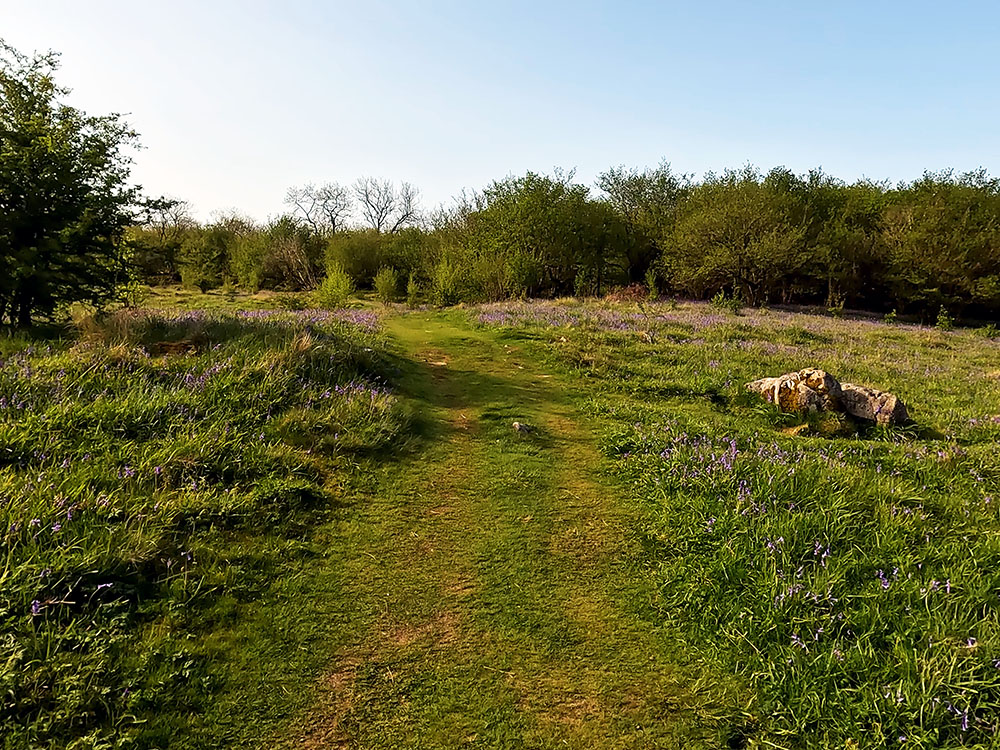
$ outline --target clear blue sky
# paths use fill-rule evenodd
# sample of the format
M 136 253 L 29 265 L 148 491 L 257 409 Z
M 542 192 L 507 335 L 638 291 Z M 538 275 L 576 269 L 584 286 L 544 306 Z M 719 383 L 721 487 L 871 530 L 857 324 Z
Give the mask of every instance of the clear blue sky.
M 74 89 L 71 102 L 92 113 L 127 112 L 145 147 L 136 157 L 135 176 L 149 192 L 188 199 L 204 219 L 214 210 L 236 208 L 259 218 L 278 213 L 289 185 L 373 175 L 414 182 L 428 207 L 507 174 L 575 167 L 584 183 L 612 164 L 653 165 L 664 157 L 679 171 L 699 174 L 751 162 L 765 168 L 780 164 L 801 172 L 817 165 L 842 178 L 913 179 L 925 169 L 984 167 L 1000 173 L 1000 4 L 985 2 L 557 2 L 495 2 L 416 0 L 233 2 L 226 0 L 135 2 L 103 0 L 0 0 L 0 35 L 20 50 L 53 49 L 64 53 L 60 81 Z

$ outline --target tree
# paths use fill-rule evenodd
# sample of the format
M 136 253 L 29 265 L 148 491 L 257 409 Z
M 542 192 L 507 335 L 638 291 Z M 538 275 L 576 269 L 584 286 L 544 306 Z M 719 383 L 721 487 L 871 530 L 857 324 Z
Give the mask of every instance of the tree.
M 136 143 L 137 136 L 116 113 L 95 118 L 58 101 L 68 93 L 53 81 L 59 57 L 51 52 L 28 57 L 0 41 L 0 265 L 0 318 L 26 327 L 36 314 L 50 315 L 69 303 L 81 301 L 99 306 L 116 297 L 127 276 L 128 249 L 124 234 L 135 219 L 133 211 L 139 200 L 139 188 L 129 185 L 130 161 L 125 150 Z
M 139 226 L 133 229 L 132 240 L 134 247 L 133 263 L 140 278 L 150 282 L 176 281 L 180 279 L 180 251 L 185 239 L 197 226 L 190 214 L 190 205 L 184 201 L 161 197 L 144 200 L 140 205 Z
M 416 223 L 419 219 L 418 206 L 419 192 L 411 184 L 403 182 L 398 189 L 391 181 L 368 177 L 364 177 L 357 180 L 354 186 L 354 192 L 363 218 L 368 225 L 378 233 L 385 231 L 392 233 Z
M 623 268 L 628 244 L 624 221 L 606 202 L 591 200 L 588 187 L 573 182 L 574 173 L 557 171 L 551 176 L 532 173 L 492 183 L 460 213 L 467 227 L 463 241 L 469 256 L 468 262 L 480 266 L 475 274 L 483 297 L 492 298 L 550 293 L 569 293 L 586 287 L 586 291 L 601 292 L 610 268 Z
M 914 308 L 925 314 L 937 312 L 942 306 L 952 310 L 970 310 L 979 315 L 995 314 L 1000 307 L 1000 180 L 988 176 L 984 169 L 957 175 L 950 170 L 938 173 L 925 173 L 922 178 L 895 191 L 885 213 L 885 237 L 889 258 L 889 278 L 894 301 L 900 309 Z
M 626 259 L 628 276 L 631 281 L 637 281 L 643 278 L 648 268 L 663 251 L 662 240 L 670 234 L 679 204 L 690 187 L 691 179 L 689 175 L 674 175 L 668 162 L 664 161 L 655 168 L 640 171 L 622 166 L 612 168 L 598 176 L 597 186 L 606 194 L 609 203 L 624 219 L 632 238 L 629 255 Z
M 772 299 L 787 280 L 799 273 L 807 260 L 804 250 L 805 231 L 799 218 L 790 209 L 789 192 L 794 188 L 785 170 L 773 170 L 765 181 L 756 170 L 748 166 L 742 170 L 725 172 L 722 176 L 708 175 L 703 183 L 694 188 L 679 210 L 674 230 L 670 236 L 671 252 L 662 258 L 665 277 L 679 290 L 699 296 L 710 296 L 719 290 L 729 290 L 753 305 Z
M 352 211 L 353 203 L 350 191 L 336 182 L 329 182 L 317 187 L 311 183 L 301 187 L 290 188 L 286 194 L 285 203 L 292 207 L 294 217 L 317 234 L 336 234 Z

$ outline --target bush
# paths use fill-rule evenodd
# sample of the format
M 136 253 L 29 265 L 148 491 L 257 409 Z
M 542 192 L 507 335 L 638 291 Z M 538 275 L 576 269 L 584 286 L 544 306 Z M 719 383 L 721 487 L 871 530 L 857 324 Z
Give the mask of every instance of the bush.
M 445 258 L 437 264 L 433 271 L 431 292 L 434 303 L 440 306 L 447 306 L 456 304 L 461 298 L 459 285 L 460 269 Z
M 949 331 L 953 329 L 955 324 L 953 318 L 946 309 L 944 305 L 942 305 L 939 310 L 935 326 L 938 330 Z
M 645 282 L 648 292 L 648 298 L 650 301 L 654 301 L 658 299 L 660 295 L 659 290 L 659 284 L 658 275 L 655 267 L 650 265 L 645 274 Z
M 587 297 L 594 296 L 596 289 L 596 280 L 595 275 L 591 269 L 587 267 L 581 267 L 577 272 L 574 281 L 574 296 L 582 299 Z
M 420 292 L 415 273 L 411 272 L 409 275 L 406 290 L 407 304 L 410 308 L 414 308 L 418 305 L 419 292 Z
M 377 298 L 383 303 L 387 305 L 395 301 L 398 293 L 399 281 L 398 273 L 394 268 L 388 267 L 381 267 L 374 278 L 374 286 Z
M 327 308 L 335 308 L 344 306 L 354 290 L 354 285 L 351 278 L 341 266 L 335 264 L 327 268 L 327 274 L 317 291 L 316 295 L 319 306 Z
M 308 306 L 306 297 L 300 294 L 282 294 L 276 298 L 276 303 L 279 308 L 294 311 L 305 310 Z
M 367 287 L 372 283 L 379 268 L 387 264 L 385 256 L 385 239 L 383 235 L 370 231 L 358 231 L 339 233 L 329 238 L 325 255 L 326 269 L 339 268 L 349 276 L 357 286 Z
M 721 290 L 711 298 L 711 305 L 718 310 L 735 315 L 739 315 L 743 306 L 742 300 L 737 295 L 728 298 L 724 290 Z

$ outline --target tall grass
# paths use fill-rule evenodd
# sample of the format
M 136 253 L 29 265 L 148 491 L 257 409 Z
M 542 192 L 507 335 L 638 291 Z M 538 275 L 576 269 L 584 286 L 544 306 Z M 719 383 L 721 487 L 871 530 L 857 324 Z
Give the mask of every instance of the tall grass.
M 355 312 L 251 312 L 240 314 L 134 311 L 87 323 L 74 341 L 48 348 L 4 346 L 0 367 L 0 534 L 4 535 L 0 587 L 0 726 L 4 747 L 161 745 L 146 724 L 166 711 L 196 712 L 218 686 L 217 673 L 183 644 L 192 617 L 223 597 L 253 596 L 253 570 L 243 572 L 232 541 L 238 537 L 244 555 L 248 539 L 302 526 L 338 500 L 338 479 L 363 457 L 383 455 L 404 441 L 408 420 L 386 383 L 385 346 L 373 315 Z

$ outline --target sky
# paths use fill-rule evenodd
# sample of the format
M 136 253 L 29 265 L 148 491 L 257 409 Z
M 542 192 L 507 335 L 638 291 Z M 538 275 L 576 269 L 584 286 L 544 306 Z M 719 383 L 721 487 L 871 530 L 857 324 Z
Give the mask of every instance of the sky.
M 912 180 L 925 170 L 982 168 L 1000 174 L 1000 55 L 1000 4 L 988 2 L 715 2 L 363 0 L 351 2 L 222 0 L 133 2 L 110 0 L 0 0 L 0 38 L 21 51 L 56 50 L 63 56 L 56 81 L 73 89 L 68 102 L 94 115 L 121 111 L 142 137 L 132 176 L 151 194 L 188 200 L 199 218 L 234 209 L 261 220 L 282 213 L 286 188 L 311 182 L 349 183 L 364 175 L 416 184 L 428 209 L 508 175 L 576 168 L 578 181 L 590 184 L 610 166 L 645 167 L 667 160 L 675 171 L 697 175 L 752 163 L 766 169 L 780 164 L 800 173 L 818 167 L 842 179 Z

